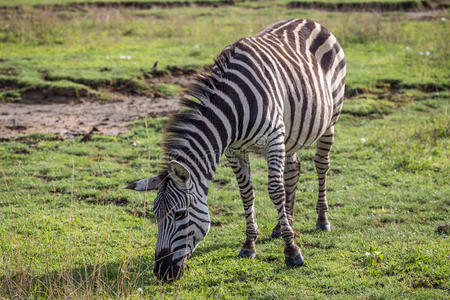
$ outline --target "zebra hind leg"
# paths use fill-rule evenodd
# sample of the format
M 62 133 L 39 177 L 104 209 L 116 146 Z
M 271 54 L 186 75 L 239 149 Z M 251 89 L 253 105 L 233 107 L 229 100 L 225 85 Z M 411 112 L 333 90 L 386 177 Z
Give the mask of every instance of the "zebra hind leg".
M 318 176 L 318 201 L 316 207 L 316 209 L 318 216 L 316 227 L 319 230 L 330 231 L 331 229 L 330 223 L 328 219 L 328 205 L 326 197 L 326 177 L 330 166 L 330 162 L 329 153 L 331 149 L 333 143 L 334 135 L 334 126 L 328 129 L 319 139 L 317 142 L 316 154 L 314 160 L 316 169 Z
M 242 247 L 238 257 L 243 258 L 245 257 L 250 258 L 254 258 L 256 254 L 255 242 L 258 235 L 258 230 L 254 210 L 254 192 L 251 180 L 249 159 L 247 154 L 241 154 L 231 151 L 227 151 L 226 154 L 227 159 L 236 177 L 240 192 L 241 198 L 243 202 L 246 220 L 246 240 Z
M 284 174 L 284 182 L 286 198 L 285 207 L 289 223 L 292 227 L 293 219 L 293 210 L 295 201 L 295 197 L 296 189 L 298 184 L 298 180 L 300 172 L 300 165 L 297 153 L 286 156 Z M 281 238 L 281 226 L 279 222 L 276 226 L 272 231 L 271 238 Z
M 303 265 L 304 260 L 299 247 L 295 244 L 294 237 L 294 233 L 289 223 L 285 205 L 286 196 L 283 181 L 283 177 L 285 161 L 284 134 L 275 133 L 276 137 L 272 139 L 269 138 L 268 149 L 266 155 L 268 166 L 268 189 L 270 198 L 277 210 L 278 214 L 278 223 L 280 224 L 281 234 L 285 242 L 285 247 L 284 252 L 286 265 L 290 267 L 298 267 Z

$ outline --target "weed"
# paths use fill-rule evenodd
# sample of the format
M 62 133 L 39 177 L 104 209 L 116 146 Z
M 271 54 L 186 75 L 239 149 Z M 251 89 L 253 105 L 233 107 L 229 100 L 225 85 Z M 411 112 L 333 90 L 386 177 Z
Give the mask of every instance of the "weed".
M 366 267 L 368 271 L 371 275 L 375 275 L 377 274 L 376 270 L 379 265 L 383 262 L 384 256 L 384 255 L 381 250 L 376 247 L 371 246 L 368 252 L 365 253 L 365 257 L 366 261 L 365 260 Z
M 9 91 L 1 92 L 0 95 L 0 103 L 1 101 L 6 102 L 15 102 L 20 100 L 21 99 L 21 95 L 19 91 L 15 90 L 7 90 Z
M 155 90 L 160 93 L 164 96 L 175 96 L 181 91 L 181 87 L 175 84 L 159 84 L 155 86 Z

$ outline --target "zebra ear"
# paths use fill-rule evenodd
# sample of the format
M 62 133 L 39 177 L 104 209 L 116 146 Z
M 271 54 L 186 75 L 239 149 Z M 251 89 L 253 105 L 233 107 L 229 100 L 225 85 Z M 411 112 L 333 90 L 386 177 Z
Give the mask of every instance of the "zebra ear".
M 155 177 L 147 178 L 143 179 L 129 184 L 129 185 L 122 187 L 122 189 L 131 189 L 136 191 L 145 192 L 155 190 L 157 189 L 162 180 L 160 176 L 153 176 Z
M 169 162 L 169 174 L 176 182 L 185 186 L 187 186 L 187 183 L 190 178 L 190 173 L 186 168 L 185 166 L 178 162 L 174 160 L 173 160 Z

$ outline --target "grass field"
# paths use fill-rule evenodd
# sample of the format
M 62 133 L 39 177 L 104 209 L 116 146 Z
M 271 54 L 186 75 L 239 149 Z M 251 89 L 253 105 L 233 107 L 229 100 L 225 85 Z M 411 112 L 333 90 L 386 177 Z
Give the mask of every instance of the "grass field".
M 100 2 L 105 3 L 112 2 L 110 3 L 118 2 L 122 3 L 133 2 L 133 3 L 140 2 L 166 2 L 164 3 L 173 2 L 200 2 L 198 1 L 205 2 L 221 2 L 221 0 L 150 0 L 93 0 L 0 0 L 0 5 L 7 6 L 21 6 L 44 5 L 63 5 L 75 3 L 91 3 Z
M 0 0 L 0 5 L 8 6 L 37 5 L 54 4 L 61 5 L 59 4 L 82 3 L 109 2 L 119 2 L 123 3 L 132 2 L 213 2 L 225 2 L 227 1 L 215 0 L 13 0 Z M 373 0 L 341 0 L 337 1 L 329 0 L 302 0 L 298 2 L 318 2 L 331 3 L 335 2 L 344 3 L 361 3 L 370 2 Z M 423 0 L 377 0 L 374 2 L 385 3 L 418 2 L 423 2 Z M 292 2 L 296 0 L 277 0 L 277 2 L 283 3 Z M 246 2 L 245 0 L 232 1 L 236 3 Z M 260 2 L 265 2 L 263 1 L 257 1 Z M 432 2 L 431 0 L 428 1 Z
M 353 89 L 357 88 L 372 89 L 380 81 L 398 81 L 402 84 L 418 88 L 431 84 L 435 90 L 447 89 L 450 84 L 448 70 L 450 66 L 448 39 L 442 38 L 449 34 L 449 22 L 439 20 L 449 14 L 444 10 L 432 18 L 411 22 L 407 15 L 399 13 L 382 14 L 358 13 L 323 13 L 316 11 L 307 11 L 267 5 L 259 9 L 237 6 L 224 7 L 220 9 L 204 8 L 184 8 L 141 10 L 95 9 L 85 11 L 75 11 L 27 10 L 6 15 L 0 21 L 0 59 L 0 80 L 7 88 L 0 96 L 3 101 L 20 100 L 23 93 L 32 89 L 51 90 L 77 89 L 82 94 L 99 95 L 99 88 L 109 88 L 130 82 L 137 92 L 144 93 L 152 89 L 145 83 L 145 78 L 152 70 L 153 65 L 157 60 L 159 69 L 163 70 L 170 66 L 179 66 L 183 68 L 195 68 L 212 63 L 213 59 L 226 45 L 240 37 L 254 34 L 266 26 L 281 18 L 306 17 L 317 21 L 332 29 L 342 44 L 348 57 L 348 86 Z
M 329 187 L 330 216 L 333 228 L 329 233 L 315 232 L 315 203 L 317 188 L 312 159 L 313 149 L 300 152 L 303 164 L 297 199 L 294 228 L 300 235 L 296 240 L 302 247 L 307 265 L 295 270 L 285 268 L 281 241 L 268 239 L 277 215 L 266 193 L 266 168 L 262 158 L 252 157 L 253 177 L 256 188 L 256 211 L 261 234 L 256 246 L 259 254 L 255 260 L 237 259 L 237 254 L 244 239 L 245 223 L 237 186 L 229 168 L 220 167 L 210 188 L 209 203 L 213 225 L 209 234 L 188 262 L 190 268 L 183 279 L 173 284 L 161 284 L 152 274 L 157 229 L 151 209 L 154 194 L 143 195 L 117 189 L 125 183 L 155 173 L 161 152 L 158 143 L 166 118 L 139 122 L 129 133 L 118 137 L 95 136 L 92 142 L 80 143 L 80 139 L 60 141 L 51 136 L 37 134 L 0 144 L 2 178 L 1 193 L 0 249 L 2 253 L 0 265 L 0 295 L 8 297 L 18 296 L 47 297 L 139 296 L 137 289 L 142 288 L 146 297 L 217 298 L 297 298 L 306 296 L 320 298 L 391 298 L 446 299 L 449 295 L 448 275 L 450 271 L 448 233 L 437 233 L 437 227 L 448 222 L 449 204 L 448 95 L 437 94 L 424 96 L 388 115 L 352 113 L 348 110 L 339 122 L 332 160 Z M 372 262 L 365 252 L 373 254 L 379 251 L 383 261 Z M 348 100 L 349 108 L 356 104 L 356 100 Z
M 62 5 L 60 4 L 81 3 L 110 2 L 119 2 L 123 3 L 130 2 L 225 2 L 227 1 L 215 0 L 13 0 L 0 0 L 0 5 L 9 6 L 37 5 L 53 4 Z M 369 2 L 372 0 L 341 0 L 337 1 L 327 0 L 302 0 L 299 2 L 325 2 L 356 3 L 360 3 Z M 397 3 L 406 2 L 419 2 L 423 0 L 377 0 L 376 2 L 384 3 L 389 2 Z M 291 2 L 296 0 L 277 0 L 277 2 Z M 236 3 L 247 2 L 244 0 L 233 1 Z
M 141 120 L 133 123 L 129 132 L 116 137 L 93 135 L 91 141 L 81 142 L 82 137 L 64 140 L 52 135 L 39 133 L 0 141 L 0 298 L 183 298 L 299 299 L 303 298 L 376 299 L 396 298 L 419 299 L 449 299 L 450 275 L 448 230 L 436 230 L 449 222 L 449 137 L 450 61 L 448 10 L 424 16 L 399 12 L 382 14 L 325 12 L 289 9 L 267 1 L 257 9 L 246 4 L 216 8 L 200 7 L 143 10 L 111 9 L 64 10 L 58 11 L 27 8 L 0 17 L 0 101 L 20 101 L 27 89 L 71 88 L 88 91 L 96 98 L 116 82 L 132 81 L 137 92 L 145 93 L 153 88 L 145 79 L 156 60 L 161 71 L 173 66 L 196 69 L 210 63 L 223 47 L 240 37 L 254 34 L 276 20 L 294 17 L 306 17 L 322 23 L 335 33 L 344 48 L 348 63 L 348 94 L 343 113 L 337 125 L 328 183 L 332 232 L 315 232 L 317 187 L 312 148 L 299 152 L 302 168 L 295 209 L 294 229 L 299 235 L 296 239 L 305 257 L 305 266 L 295 269 L 285 268 L 282 241 L 268 239 L 277 215 L 267 193 L 266 163 L 258 156 L 251 156 L 253 182 L 256 189 L 256 212 L 260 235 L 256 245 L 258 256 L 253 260 L 236 258 L 245 237 L 245 219 L 237 185 L 230 168 L 222 161 L 211 185 L 208 200 L 212 222 L 210 233 L 188 261 L 189 268 L 182 279 L 169 285 L 161 283 L 152 275 L 157 228 L 152 210 L 155 193 L 139 194 L 119 189 L 123 184 L 157 173 L 162 154 L 159 144 L 167 118 Z M 174 94 L 179 90 L 173 86 L 159 86 Z

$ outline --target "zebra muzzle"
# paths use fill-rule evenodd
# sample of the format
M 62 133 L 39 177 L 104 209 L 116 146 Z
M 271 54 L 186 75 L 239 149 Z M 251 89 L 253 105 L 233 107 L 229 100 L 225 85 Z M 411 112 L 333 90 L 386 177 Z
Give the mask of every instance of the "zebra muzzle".
M 179 266 L 174 264 L 171 251 L 168 249 L 163 249 L 155 255 L 155 262 L 154 273 L 159 280 L 166 282 L 176 280 L 182 277 L 184 273 L 184 266 Z

